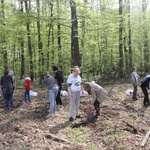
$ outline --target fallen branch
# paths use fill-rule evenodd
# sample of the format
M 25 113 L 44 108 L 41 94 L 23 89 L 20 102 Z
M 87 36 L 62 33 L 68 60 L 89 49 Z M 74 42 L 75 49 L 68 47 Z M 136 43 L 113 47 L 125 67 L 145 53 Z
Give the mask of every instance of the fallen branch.
M 63 143 L 74 144 L 69 141 L 65 139 L 61 139 L 49 133 L 49 134 L 44 136 L 45 138 L 50 139 L 51 139 L 57 142 Z
M 148 131 L 143 140 L 141 144 L 141 147 L 144 147 L 150 136 L 150 131 Z

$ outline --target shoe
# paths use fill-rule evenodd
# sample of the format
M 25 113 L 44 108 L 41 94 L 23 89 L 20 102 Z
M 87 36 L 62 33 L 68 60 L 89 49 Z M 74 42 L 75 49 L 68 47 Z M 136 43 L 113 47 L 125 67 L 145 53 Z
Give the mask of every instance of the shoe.
M 69 121 L 73 121 L 73 118 L 71 117 L 70 116 Z
M 150 105 L 148 104 L 144 104 L 144 108 L 145 106 L 146 108 Z
M 49 118 L 53 116 L 54 114 L 49 113 L 46 117 L 47 118 Z
M 76 119 L 83 118 L 82 116 L 78 115 L 77 114 Z
M 137 98 L 131 98 L 135 101 L 139 99 Z
M 29 104 L 25 103 L 24 102 L 23 107 L 25 107 Z
M 30 105 L 30 102 L 27 102 L 27 105 Z

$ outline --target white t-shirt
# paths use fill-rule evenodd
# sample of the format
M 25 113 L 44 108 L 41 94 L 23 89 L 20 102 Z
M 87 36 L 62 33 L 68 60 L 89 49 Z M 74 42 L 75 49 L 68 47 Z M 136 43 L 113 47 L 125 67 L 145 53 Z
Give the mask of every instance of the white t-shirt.
M 70 74 L 67 80 L 67 84 L 71 84 L 71 86 L 70 87 L 72 92 L 77 92 L 81 91 L 81 83 L 82 81 L 80 76 L 79 75 L 77 76 L 72 75 L 74 74 Z

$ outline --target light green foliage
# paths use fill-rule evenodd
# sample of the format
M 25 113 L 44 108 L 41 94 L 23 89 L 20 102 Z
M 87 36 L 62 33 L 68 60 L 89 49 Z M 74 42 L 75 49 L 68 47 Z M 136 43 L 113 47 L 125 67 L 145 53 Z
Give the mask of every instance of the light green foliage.
M 79 47 L 81 58 L 81 64 L 82 72 L 85 77 L 87 74 L 93 78 L 96 76 L 99 78 L 110 78 L 116 76 L 116 72 L 118 71 L 119 56 L 118 52 L 119 40 L 119 25 L 118 2 L 110 1 L 101 1 L 96 0 L 92 1 L 74 0 L 77 4 L 78 31 Z M 39 63 L 38 34 L 37 23 L 38 19 L 37 6 L 36 0 L 31 1 L 31 8 L 29 12 L 25 12 L 25 7 L 23 1 L 23 12 L 21 12 L 21 6 L 19 0 L 6 0 L 8 1 L 0 4 L 0 9 L 4 11 L 4 16 L 0 15 L 0 25 L 1 29 L 0 34 L 2 35 L 0 38 L 0 49 L 4 50 L 0 54 L 0 61 L 3 66 L 4 61 L 3 58 L 3 52 L 6 51 L 8 55 L 8 68 L 13 69 L 19 77 L 21 73 L 21 42 L 23 42 L 24 57 L 25 65 L 24 69 L 26 73 L 30 72 L 29 64 L 30 64 L 29 55 L 27 34 L 26 26 L 27 22 L 30 22 L 30 32 L 32 44 L 32 49 L 34 58 L 32 58 L 34 71 L 34 75 L 38 76 L 41 69 Z M 43 70 L 51 70 L 51 65 L 58 65 L 67 76 L 70 72 L 72 58 L 71 57 L 71 24 L 70 5 L 70 1 L 63 1 L 59 0 L 55 1 L 50 0 L 48 1 L 40 1 L 40 8 L 39 21 L 41 26 L 40 30 L 44 63 Z M 131 39 L 132 41 L 132 56 L 133 64 L 139 68 L 143 67 L 146 60 L 144 58 L 144 52 L 145 31 L 149 26 L 150 13 L 148 11 L 142 12 L 141 7 L 141 3 L 136 3 L 138 4 L 131 3 L 130 19 L 132 35 Z M 127 53 L 124 52 L 124 72 L 128 73 L 130 69 L 125 60 L 129 58 L 129 20 L 127 8 L 128 4 L 124 2 L 123 5 L 123 38 L 126 38 L 126 41 L 123 41 L 123 48 L 126 47 Z M 58 24 L 60 24 L 61 49 L 58 51 Z M 147 29 L 147 37 L 149 38 L 150 33 Z M 52 11 L 50 5 L 54 5 Z M 143 21 L 143 14 L 145 15 L 145 19 Z M 149 8 L 149 3 L 147 3 L 147 8 Z M 0 69 L 2 74 L 3 69 Z M 49 47 L 48 44 L 48 39 L 49 41 Z

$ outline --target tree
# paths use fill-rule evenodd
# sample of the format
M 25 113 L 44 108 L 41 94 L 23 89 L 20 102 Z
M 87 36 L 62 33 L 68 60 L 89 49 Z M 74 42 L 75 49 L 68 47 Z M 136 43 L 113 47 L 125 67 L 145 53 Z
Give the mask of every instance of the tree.
M 122 41 L 123 37 L 122 39 L 123 35 L 123 17 L 122 19 L 123 12 L 123 8 L 122 4 L 123 6 L 123 1 L 121 0 L 119 0 L 119 77 L 121 77 L 122 79 L 123 75 L 123 39 Z
M 72 23 L 71 30 L 71 50 L 72 62 L 72 66 L 77 66 L 75 65 L 80 66 L 81 66 L 81 58 L 79 53 L 79 49 L 78 34 L 78 22 L 77 17 L 76 6 L 76 2 L 75 4 L 74 0 L 70 0 L 71 12 L 71 25 Z
M 34 69 L 33 64 L 33 56 L 32 45 L 30 31 L 30 21 L 31 21 L 29 17 L 28 18 L 26 25 L 27 32 L 28 44 L 29 59 L 29 64 L 30 68 L 29 72 L 30 70 L 30 75 L 32 82 L 34 78 L 34 74 L 33 69 Z M 28 16 L 29 16 L 30 12 L 31 5 L 31 1 L 29 0 L 30 1 L 25 0 L 25 9 Z

